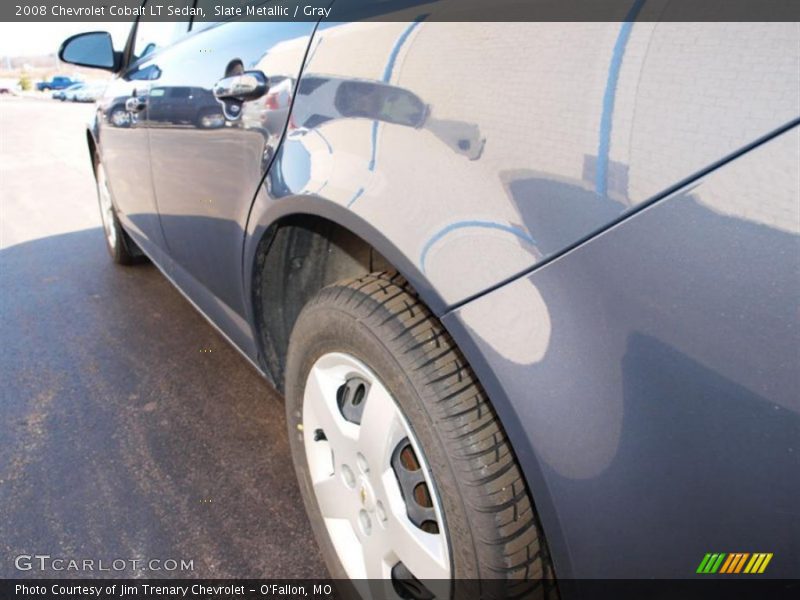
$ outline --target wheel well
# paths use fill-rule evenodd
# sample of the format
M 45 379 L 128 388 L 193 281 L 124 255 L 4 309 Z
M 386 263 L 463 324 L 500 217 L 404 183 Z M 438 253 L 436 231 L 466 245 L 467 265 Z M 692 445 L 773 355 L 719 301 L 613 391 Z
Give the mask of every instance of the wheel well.
M 269 375 L 279 390 L 284 391 L 284 374 L 289 338 L 298 316 L 305 304 L 323 288 L 337 281 L 358 277 L 373 272 L 393 268 L 371 245 L 347 229 L 329 220 L 313 215 L 302 214 L 285 217 L 268 228 L 259 243 L 253 268 L 253 305 L 257 335 L 263 361 Z

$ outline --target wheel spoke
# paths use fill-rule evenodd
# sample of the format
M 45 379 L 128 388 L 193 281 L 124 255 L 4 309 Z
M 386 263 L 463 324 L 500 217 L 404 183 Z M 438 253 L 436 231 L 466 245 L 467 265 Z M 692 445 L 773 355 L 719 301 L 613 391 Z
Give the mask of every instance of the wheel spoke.
M 357 501 L 353 496 L 352 490 L 347 490 L 344 484 L 339 478 L 339 474 L 335 474 L 314 483 L 314 489 L 321 513 L 324 518 L 335 519 L 348 519 L 352 517 L 352 507 Z
M 377 580 L 385 578 L 389 574 L 385 571 L 386 559 L 392 555 L 387 531 L 374 530 L 373 533 L 364 540 L 362 545 L 365 570 L 367 579 L 371 579 Z M 376 527 L 381 527 L 376 523 Z
M 389 467 L 391 452 L 400 440 L 405 436 L 396 405 L 386 389 L 378 382 L 374 382 L 367 396 L 359 430 L 358 446 L 359 450 L 367 459 L 370 465 L 381 472 Z
M 449 565 L 445 556 L 443 545 L 443 535 L 426 533 L 415 526 L 406 518 L 401 517 L 392 520 L 393 524 L 390 528 L 392 548 L 397 557 L 417 579 L 426 580 L 449 579 Z
M 336 397 L 337 383 L 318 369 L 312 369 L 307 381 L 305 393 L 306 399 L 304 411 L 308 411 L 312 414 L 304 414 L 305 435 L 315 435 L 312 429 L 321 428 L 336 452 L 353 445 L 353 433 L 347 429 L 355 429 L 354 425 L 348 424 L 342 417 L 336 404 Z

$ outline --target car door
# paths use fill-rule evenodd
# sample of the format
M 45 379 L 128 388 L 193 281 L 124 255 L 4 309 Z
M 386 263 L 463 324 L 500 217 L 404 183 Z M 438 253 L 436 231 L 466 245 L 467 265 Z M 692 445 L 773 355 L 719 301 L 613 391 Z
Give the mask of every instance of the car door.
M 165 244 L 159 221 L 150 171 L 149 148 L 144 118 L 147 99 L 152 82 L 158 78 L 158 69 L 154 61 L 159 49 L 167 46 L 188 32 L 189 23 L 188 18 L 182 22 L 155 22 L 142 18 L 131 33 L 129 62 L 120 75 L 111 80 L 98 104 L 97 115 L 100 153 L 119 216 L 129 233 L 150 254 L 164 252 Z M 190 0 L 185 0 L 184 4 L 191 4 Z
M 225 317 L 214 304 L 220 299 L 226 306 L 220 310 L 236 320 L 245 313 L 242 289 L 242 248 L 245 224 L 253 198 L 275 152 L 287 119 L 287 112 L 274 113 L 269 110 L 269 90 L 253 100 L 226 106 L 215 100 L 212 89 L 222 78 L 246 71 L 260 71 L 269 81 L 296 82 L 315 26 L 313 22 L 278 23 L 231 20 L 221 23 L 202 23 L 183 40 L 159 53 L 156 59 L 159 75 L 153 85 L 166 90 L 193 90 L 172 106 L 172 114 L 148 120 L 148 129 L 153 181 L 163 230 L 171 260 L 178 271 L 173 275 L 207 314 L 224 323 Z

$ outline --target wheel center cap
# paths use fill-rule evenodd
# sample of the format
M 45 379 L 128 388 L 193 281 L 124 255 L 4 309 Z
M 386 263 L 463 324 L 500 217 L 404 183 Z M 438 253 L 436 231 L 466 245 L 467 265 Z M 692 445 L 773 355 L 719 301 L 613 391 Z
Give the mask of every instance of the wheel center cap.
M 360 501 L 362 506 L 366 511 L 371 512 L 375 510 L 376 503 L 374 491 L 371 484 L 365 477 L 361 477 L 358 486 L 358 492 Z

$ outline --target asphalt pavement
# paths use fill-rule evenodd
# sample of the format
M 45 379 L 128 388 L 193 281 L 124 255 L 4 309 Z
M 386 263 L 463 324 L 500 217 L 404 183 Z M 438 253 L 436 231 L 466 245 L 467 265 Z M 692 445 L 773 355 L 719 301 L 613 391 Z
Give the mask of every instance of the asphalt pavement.
M 290 459 L 282 398 L 193 308 L 151 264 L 123 268 L 112 264 L 105 250 L 84 132 L 92 107 L 43 99 L 0 98 L 0 453 L 0 577 L 238 577 L 294 578 L 323 577 L 325 572 L 302 505 Z M 93 569 L 70 569 L 69 560 L 92 560 Z M 46 554 L 50 559 L 15 559 Z M 180 561 L 191 561 L 192 568 L 180 568 Z M 98 572 L 100 561 L 112 570 Z

